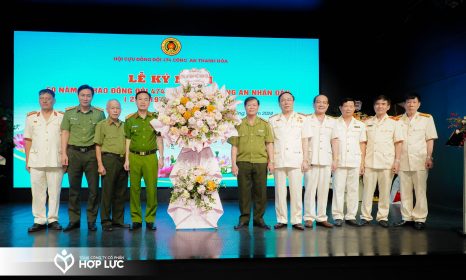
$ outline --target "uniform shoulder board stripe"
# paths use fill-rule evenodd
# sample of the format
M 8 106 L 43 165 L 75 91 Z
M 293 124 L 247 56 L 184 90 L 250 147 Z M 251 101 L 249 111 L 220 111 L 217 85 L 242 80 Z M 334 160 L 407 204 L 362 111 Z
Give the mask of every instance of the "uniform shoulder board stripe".
M 127 120 L 128 119 L 134 116 L 136 113 L 132 113 L 132 114 L 127 115 L 125 119 Z
M 30 116 L 37 113 L 37 111 L 32 111 L 28 113 L 27 116 Z
M 280 114 L 275 114 L 271 116 L 270 115 L 269 119 L 273 117 L 278 116 Z
M 390 118 L 397 121 L 400 120 L 401 116 L 402 118 L 402 115 L 399 115 L 395 116 L 390 116 Z
M 258 119 L 262 121 L 267 123 L 267 121 L 261 117 L 258 117 Z
M 431 115 L 426 113 L 419 113 L 420 116 L 429 118 L 430 116 L 431 118 Z
M 62 111 L 56 111 L 60 114 L 64 114 L 64 112 Z
M 302 113 L 297 112 L 299 113 L 296 114 L 303 116 L 308 116 L 306 114 Z
M 65 108 L 65 111 L 68 111 L 76 108 L 78 106 L 73 106 Z
M 334 116 L 328 115 L 327 116 L 333 119 L 337 119 L 339 118 Z
M 103 112 L 105 110 L 99 107 L 93 107 L 96 109 Z

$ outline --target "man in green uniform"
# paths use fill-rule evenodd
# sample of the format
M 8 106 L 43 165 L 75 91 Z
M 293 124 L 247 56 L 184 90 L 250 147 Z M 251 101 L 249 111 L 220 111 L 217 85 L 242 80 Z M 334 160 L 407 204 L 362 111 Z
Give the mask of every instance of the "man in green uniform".
M 126 150 L 125 169 L 130 171 L 130 209 L 132 224 L 130 230 L 136 230 L 142 227 L 142 214 L 140 198 L 141 186 L 141 178 L 143 178 L 146 186 L 146 211 L 145 216 L 146 228 L 152 230 L 156 230 L 156 226 L 154 225 L 157 206 L 157 187 L 158 169 L 163 167 L 163 141 L 161 136 L 150 126 L 150 121 L 157 118 L 157 113 L 148 112 L 148 108 L 151 103 L 151 95 L 146 91 L 138 91 L 136 94 L 136 103 L 138 111 L 127 116 L 125 124 Z M 160 160 L 158 160 L 156 155 L 157 147 L 159 151 Z
M 125 154 L 125 139 L 124 124 L 119 118 L 121 111 L 121 105 L 119 101 L 115 99 L 111 99 L 107 103 L 106 109 L 108 114 L 108 118 L 99 122 L 96 127 L 94 141 L 96 145 L 96 155 L 98 167 L 98 171 L 102 178 L 102 183 L 101 218 L 102 229 L 105 231 L 112 231 L 114 227 L 127 228 L 129 225 L 124 224 L 124 212 L 125 196 L 128 183 L 128 176 L 127 172 L 124 168 Z
M 80 227 L 81 206 L 80 205 L 80 193 L 83 173 L 85 174 L 88 185 L 88 189 L 89 193 L 87 205 L 87 215 L 88 229 L 93 232 L 97 229 L 95 223 L 98 212 L 98 200 L 99 178 L 95 151 L 94 138 L 96 124 L 106 118 L 102 109 L 90 105 L 94 94 L 94 89 L 88 85 L 83 85 L 78 88 L 78 93 L 79 105 L 67 108 L 62 121 L 61 126 L 62 133 L 61 137 L 62 149 L 62 165 L 67 167 L 69 183 L 70 187 L 69 192 L 69 225 L 63 230 L 67 232 Z
M 232 137 L 227 141 L 232 145 L 231 153 L 232 165 L 232 173 L 238 177 L 239 203 L 240 213 L 239 223 L 233 228 L 236 230 L 248 227 L 250 218 L 251 202 L 251 189 L 254 204 L 253 223 L 254 226 L 269 230 L 270 226 L 265 223 L 263 219 L 267 201 L 266 193 L 267 183 L 267 168 L 272 173 L 274 168 L 273 163 L 273 138 L 272 131 L 267 121 L 257 116 L 258 109 L 260 104 L 258 99 L 254 97 L 248 97 L 244 102 L 247 115 L 236 128 L 238 132 L 238 136 Z

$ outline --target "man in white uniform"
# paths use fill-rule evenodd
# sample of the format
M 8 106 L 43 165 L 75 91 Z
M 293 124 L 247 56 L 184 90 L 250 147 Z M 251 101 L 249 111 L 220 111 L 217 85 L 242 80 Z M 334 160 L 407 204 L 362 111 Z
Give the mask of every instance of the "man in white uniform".
M 308 138 L 311 137 L 311 131 L 309 127 L 309 123 L 306 116 L 293 111 L 294 103 L 294 97 L 291 93 L 286 91 L 279 95 L 279 102 L 282 113 L 271 116 L 269 120 L 274 136 L 274 157 L 275 201 L 277 223 L 273 228 L 278 229 L 286 227 L 288 222 L 287 197 L 286 179 L 288 178 L 290 191 L 290 218 L 293 228 L 299 230 L 305 230 L 302 221 L 302 186 L 303 172 L 307 171 L 309 167 L 308 154 Z
M 359 197 L 358 193 L 359 185 L 359 176 L 364 174 L 364 163 L 366 144 L 366 129 L 364 123 L 355 119 L 353 115 L 355 111 L 355 101 L 351 98 L 346 98 L 341 102 L 340 109 L 342 115 L 337 121 L 337 126 L 340 143 L 339 146 L 339 151 L 338 167 L 334 174 L 334 178 L 332 208 L 332 212 L 335 226 L 341 226 L 344 218 L 347 224 L 354 226 L 359 226 L 356 220 L 356 216 L 358 208 Z M 346 215 L 344 213 L 345 193 L 346 191 L 346 204 L 347 208 Z
M 331 172 L 336 170 L 338 153 L 338 140 L 336 124 L 336 119 L 325 114 L 329 106 L 328 97 L 322 94 L 315 97 L 313 104 L 315 113 L 309 116 L 312 133 L 314 137 L 310 138 L 308 156 L 310 160 L 310 170 L 306 171 L 304 175 L 305 180 L 304 215 L 305 227 L 312 228 L 314 220 L 316 220 L 316 225 L 331 228 L 334 226 L 327 221 L 328 218 L 326 213 Z M 316 192 L 317 194 L 317 213 L 316 210 Z
M 58 212 L 60 200 L 60 195 L 62 179 L 64 173 L 61 162 L 61 132 L 60 127 L 63 117 L 63 113 L 54 110 L 53 106 L 55 103 L 55 93 L 49 89 L 44 89 L 39 91 L 39 101 L 41 110 L 28 113 L 24 132 L 26 159 L 26 168 L 30 174 L 31 181 L 32 203 L 32 210 L 34 218 L 34 223 L 32 227 L 28 228 L 28 232 L 36 232 L 48 228 L 54 230 L 61 230 L 62 228 L 58 221 Z M 49 197 L 48 202 L 48 216 L 46 214 L 47 192 Z
M 433 166 L 433 160 L 432 156 L 434 143 L 434 140 L 438 138 L 433 118 L 431 115 L 417 112 L 421 104 L 419 95 L 415 94 L 410 94 L 405 99 L 405 108 L 406 112 L 401 116 L 400 120 L 405 141 L 403 142 L 401 155 L 400 170 L 399 174 L 400 178 L 401 211 L 402 221 L 395 226 L 413 225 L 416 229 L 421 230 L 425 228 L 425 223 L 428 213 L 428 209 L 426 193 L 428 172 Z M 417 200 L 413 208 L 413 189 Z
M 361 225 L 369 224 L 372 219 L 372 210 L 374 193 L 377 183 L 379 192 L 378 210 L 376 218 L 378 224 L 385 228 L 389 227 L 388 219 L 390 200 L 390 193 L 393 177 L 399 171 L 401 148 L 403 137 L 401 127 L 401 123 L 388 116 L 387 112 L 390 108 L 390 99 L 383 95 L 379 95 L 374 102 L 374 110 L 376 114 L 365 122 L 367 134 L 367 144 L 365 162 L 363 197 L 361 208 Z

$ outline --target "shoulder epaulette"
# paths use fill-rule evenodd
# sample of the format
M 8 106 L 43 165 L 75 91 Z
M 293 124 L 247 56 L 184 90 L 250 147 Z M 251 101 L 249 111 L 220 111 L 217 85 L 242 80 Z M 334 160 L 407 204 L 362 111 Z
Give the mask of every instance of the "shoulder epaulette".
M 132 114 L 127 115 L 125 119 L 126 120 L 134 116 L 136 113 L 132 113 Z
M 306 114 L 297 112 L 297 114 L 303 116 L 308 116 Z
M 431 118 L 431 115 L 426 113 L 419 113 L 420 116 L 429 118 L 430 116 Z
M 104 112 L 104 109 L 103 109 L 99 107 L 94 107 L 95 109 L 100 111 Z
M 273 117 L 278 116 L 280 114 L 275 114 L 271 116 L 270 115 L 269 119 Z
M 391 116 L 388 118 L 392 119 L 396 121 L 401 120 L 399 119 L 403 116 L 402 115 L 398 115 L 396 116 Z
M 329 115 L 325 115 L 333 119 L 338 119 L 338 117 L 333 116 Z
M 261 117 L 258 117 L 258 119 L 266 123 L 268 123 L 268 121 L 267 121 Z
M 27 116 L 28 117 L 32 115 L 37 113 L 37 111 L 32 111 L 28 113 Z
M 68 111 L 76 108 L 78 106 L 73 106 L 65 108 L 65 111 Z
M 64 114 L 64 112 L 62 111 L 57 111 L 57 113 Z

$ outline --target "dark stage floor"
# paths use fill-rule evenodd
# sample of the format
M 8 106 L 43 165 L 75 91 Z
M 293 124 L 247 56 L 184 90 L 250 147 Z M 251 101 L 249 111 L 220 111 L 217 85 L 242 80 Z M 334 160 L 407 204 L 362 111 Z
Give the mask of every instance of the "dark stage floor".
M 325 269 L 336 267 L 341 269 L 350 263 L 352 269 L 361 267 L 360 260 L 370 264 L 373 258 L 382 259 L 385 264 L 399 264 L 399 258 L 404 264 L 408 259 L 407 268 L 417 260 L 427 260 L 428 256 L 436 258 L 425 264 L 434 264 L 441 268 L 448 268 L 447 258 L 466 264 L 466 239 L 458 234 L 456 230 L 462 226 L 462 218 L 459 212 L 447 212 L 430 208 L 426 230 L 420 231 L 410 227 L 396 228 L 392 227 L 387 229 L 374 224 L 362 227 L 353 227 L 345 224 L 340 228 L 330 229 L 319 227 L 304 232 L 291 229 L 274 230 L 266 231 L 250 226 L 249 230 L 234 231 L 233 227 L 237 222 L 239 212 L 236 201 L 223 201 L 225 213 L 219 220 L 218 230 L 175 230 L 175 226 L 167 213 L 167 204 L 159 204 L 156 223 L 158 230 L 154 232 L 144 229 L 134 232 L 123 229 L 116 229 L 112 232 L 103 232 L 99 224 L 97 232 L 88 232 L 85 217 L 85 204 L 82 205 L 82 228 L 68 233 L 53 231 L 43 231 L 29 234 L 26 229 L 33 224 L 31 205 L 26 203 L 6 204 L 0 206 L 0 218 L 2 222 L 0 229 L 0 247 L 45 247 L 74 248 L 82 253 L 122 255 L 128 260 L 140 261 L 159 260 L 165 265 L 165 269 L 176 271 L 178 260 L 183 259 L 185 270 L 190 267 L 188 260 L 200 261 L 206 259 L 221 261 L 230 260 L 229 264 L 224 261 L 223 265 L 230 265 L 234 271 L 235 264 L 243 263 L 243 270 L 253 264 L 252 260 L 269 260 L 268 264 L 276 264 L 271 269 L 283 266 L 301 265 L 306 267 L 306 261 Z M 270 225 L 276 224 L 274 202 L 269 200 L 265 221 Z M 68 223 L 67 204 L 63 202 L 60 207 L 60 222 L 64 226 Z M 391 213 L 399 213 L 399 205 L 392 205 Z M 399 215 L 391 214 L 390 222 L 399 221 Z M 128 204 L 124 221 L 130 222 Z M 444 261 L 443 266 L 437 259 Z M 374 263 L 372 269 L 378 266 Z

